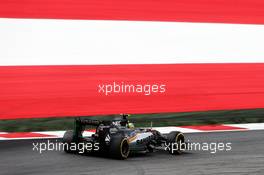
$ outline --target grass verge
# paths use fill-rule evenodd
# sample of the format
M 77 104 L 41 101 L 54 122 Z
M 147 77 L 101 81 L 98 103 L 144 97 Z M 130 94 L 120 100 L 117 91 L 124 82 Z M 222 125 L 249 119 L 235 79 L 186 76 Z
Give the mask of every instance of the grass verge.
M 148 114 L 141 114 L 131 115 L 129 118 L 130 121 L 134 123 L 136 127 L 147 127 L 151 125 L 151 123 L 155 126 L 170 126 L 193 125 L 221 124 L 240 123 L 264 123 L 264 109 L 254 109 L 252 110 L 240 110 L 218 111 L 197 112 L 175 113 L 170 113 Z M 70 117 L 66 117 L 64 118 L 56 118 L 34 119 L 6 120 L 0 120 L 0 131 L 9 132 L 41 131 L 62 130 L 72 129 L 73 127 L 74 118 Z M 109 120 L 119 115 L 112 115 L 110 116 L 93 116 L 89 118 L 104 120 Z

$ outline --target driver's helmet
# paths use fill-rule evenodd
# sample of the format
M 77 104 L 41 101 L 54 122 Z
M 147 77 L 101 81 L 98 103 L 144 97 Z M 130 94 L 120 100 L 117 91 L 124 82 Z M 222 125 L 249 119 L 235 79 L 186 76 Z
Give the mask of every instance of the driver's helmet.
M 130 122 L 128 122 L 127 127 L 131 129 L 134 129 L 134 124 Z
M 130 114 L 121 114 L 119 115 L 123 118 L 126 118 L 130 116 Z

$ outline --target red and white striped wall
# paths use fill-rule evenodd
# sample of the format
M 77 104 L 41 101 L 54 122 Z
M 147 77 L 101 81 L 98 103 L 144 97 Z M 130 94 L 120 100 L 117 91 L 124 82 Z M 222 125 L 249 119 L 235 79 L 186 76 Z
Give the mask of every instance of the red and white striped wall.
M 74 1 L 68 0 L 44 0 L 28 1 L 15 0 L 0 2 L 0 119 L 36 118 L 47 117 L 84 116 L 123 113 L 149 113 L 241 109 L 264 108 L 264 54 L 263 50 L 264 40 L 264 3 L 260 0 L 189 0 L 183 1 L 165 0 L 136 0 L 132 1 L 124 0 L 111 1 L 83 0 Z M 150 95 L 134 94 L 129 93 L 104 96 L 98 92 L 98 85 L 124 81 L 129 84 L 166 84 L 166 93 Z
M 216 132 L 235 131 L 239 131 L 260 130 L 264 130 L 264 123 L 251 123 L 247 124 L 238 124 L 218 125 L 211 125 L 191 126 L 181 126 L 177 127 L 173 126 L 165 127 L 156 127 L 152 128 L 155 129 L 164 134 L 164 133 L 168 133 L 172 131 L 179 131 L 184 133 L 188 133 L 209 132 Z M 14 132 L 10 133 L 6 132 L 0 132 L 0 140 L 13 140 L 32 139 L 41 139 L 58 138 L 62 138 L 65 132 L 66 131 L 43 131 L 41 132 Z M 83 136 L 90 136 L 96 131 L 92 130 L 88 130 L 84 131 Z

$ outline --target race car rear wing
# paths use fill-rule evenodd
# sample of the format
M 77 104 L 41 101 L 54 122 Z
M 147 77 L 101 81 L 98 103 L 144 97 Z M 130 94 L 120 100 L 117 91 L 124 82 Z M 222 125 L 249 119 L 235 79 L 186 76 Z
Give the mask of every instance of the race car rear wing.
M 111 126 L 111 125 L 115 125 L 126 126 L 128 124 L 128 120 L 126 116 L 123 116 L 123 117 L 117 120 L 100 120 L 90 119 L 80 118 L 76 118 L 74 124 L 74 140 L 78 141 L 82 138 L 82 134 L 85 129 L 86 126 L 95 126 L 96 128 L 100 125 L 104 125 L 104 127 Z
M 85 129 L 86 126 L 95 126 L 97 127 L 102 124 L 108 126 L 106 125 L 111 125 L 112 121 L 105 121 L 92 119 L 88 119 L 76 118 L 74 124 L 74 130 L 73 128 L 74 136 L 74 140 L 78 141 L 82 138 L 82 134 Z

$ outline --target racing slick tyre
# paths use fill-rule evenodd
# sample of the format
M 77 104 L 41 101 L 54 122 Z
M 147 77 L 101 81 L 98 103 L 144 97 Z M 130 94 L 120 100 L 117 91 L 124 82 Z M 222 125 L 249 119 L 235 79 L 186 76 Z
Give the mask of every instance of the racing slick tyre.
M 69 130 L 65 132 L 62 140 L 64 144 L 64 151 L 67 153 L 73 153 L 76 151 L 71 150 L 70 147 L 71 143 L 73 143 L 74 139 L 74 132 L 71 130 Z
M 184 140 L 184 136 L 181 132 L 175 131 L 170 132 L 167 136 L 167 145 L 170 145 L 168 150 L 170 154 L 172 154 L 176 155 L 181 154 L 183 149 L 182 145 L 186 146 L 184 144 L 185 138 Z
M 111 157 L 118 159 L 126 159 L 129 155 L 130 151 L 128 139 L 123 136 L 122 134 L 118 134 L 118 135 L 112 137 L 110 142 L 109 153 Z

